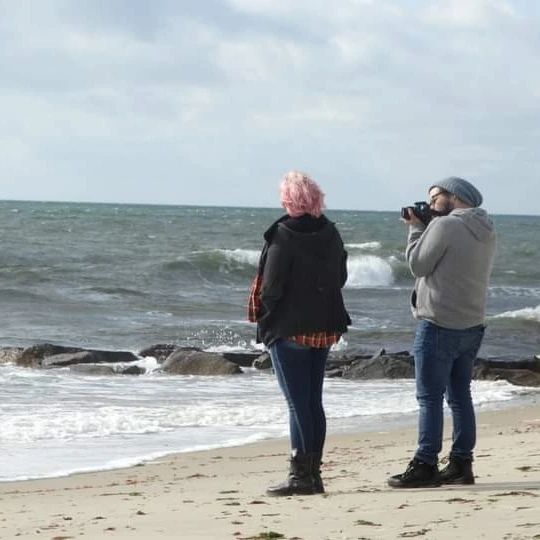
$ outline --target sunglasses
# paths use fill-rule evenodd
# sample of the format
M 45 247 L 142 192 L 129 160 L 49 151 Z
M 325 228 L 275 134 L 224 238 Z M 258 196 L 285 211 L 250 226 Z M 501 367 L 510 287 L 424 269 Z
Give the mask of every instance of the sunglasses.
M 429 201 L 428 201 L 430 205 L 436 204 L 435 203 L 439 197 L 443 196 L 447 196 L 451 194 L 447 191 L 443 190 L 439 192 L 430 197 Z

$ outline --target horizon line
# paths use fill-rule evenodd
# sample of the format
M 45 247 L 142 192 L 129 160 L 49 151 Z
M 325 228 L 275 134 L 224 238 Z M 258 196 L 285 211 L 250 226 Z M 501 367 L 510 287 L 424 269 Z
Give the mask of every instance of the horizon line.
M 86 204 L 103 205 L 140 206 L 173 207 L 210 208 L 254 209 L 271 210 L 282 209 L 278 206 L 257 206 L 235 205 L 203 204 L 158 203 L 154 202 L 147 203 L 133 202 L 122 202 L 114 201 L 110 202 L 104 201 L 92 201 L 54 200 L 32 199 L 0 199 L 0 203 L 39 203 L 46 204 L 50 203 L 55 204 Z M 330 212 L 361 212 L 398 213 L 400 209 L 390 210 L 359 209 L 353 208 L 325 208 Z M 540 214 L 518 214 L 510 212 L 488 212 L 493 215 L 532 217 L 540 217 Z

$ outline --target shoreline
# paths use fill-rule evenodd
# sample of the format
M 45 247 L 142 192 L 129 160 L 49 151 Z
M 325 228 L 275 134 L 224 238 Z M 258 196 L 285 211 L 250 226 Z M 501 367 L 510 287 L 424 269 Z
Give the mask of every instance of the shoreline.
M 170 455 L 133 467 L 44 479 L 2 482 L 0 486 L 0 538 L 35 538 L 36 532 L 47 538 L 174 538 L 241 539 L 268 538 L 271 531 L 281 535 L 274 538 L 329 539 L 424 537 L 428 539 L 463 538 L 515 539 L 536 538 L 540 527 L 540 397 L 534 397 L 529 406 L 478 412 L 478 439 L 474 467 L 477 478 L 476 485 L 407 490 L 393 490 L 386 487 L 386 477 L 404 470 L 415 448 L 416 432 L 412 426 L 382 431 L 330 434 L 327 441 L 323 470 L 327 491 L 326 495 L 271 499 L 264 494 L 266 486 L 284 479 L 287 465 L 288 439 L 269 439 L 246 445 Z M 446 422 L 443 455 L 448 451 L 450 422 Z
M 240 448 L 248 446 L 289 440 L 286 434 L 277 436 L 262 436 L 258 439 L 247 435 L 245 440 L 211 444 L 197 448 L 191 447 L 179 450 L 155 450 L 146 455 L 129 456 L 99 465 L 91 465 L 55 473 L 24 477 L 0 479 L 0 492 L 3 485 L 13 483 L 52 480 L 66 478 L 77 475 L 107 473 L 107 472 L 124 470 L 149 464 L 179 455 L 216 451 L 223 449 Z M 332 438 L 367 435 L 373 433 L 381 433 L 381 424 L 385 426 L 384 432 L 389 431 L 415 430 L 418 410 L 401 414 L 395 413 L 387 413 L 380 415 L 378 419 L 371 417 L 361 425 L 352 425 L 350 420 L 358 421 L 358 417 L 348 418 L 329 418 L 327 437 Z M 513 410 L 517 410 L 534 406 L 535 400 L 540 399 L 540 392 L 537 397 L 520 397 L 505 401 L 498 401 L 476 406 L 477 415 L 481 415 Z M 445 406 L 444 413 L 445 423 L 450 422 L 450 410 Z

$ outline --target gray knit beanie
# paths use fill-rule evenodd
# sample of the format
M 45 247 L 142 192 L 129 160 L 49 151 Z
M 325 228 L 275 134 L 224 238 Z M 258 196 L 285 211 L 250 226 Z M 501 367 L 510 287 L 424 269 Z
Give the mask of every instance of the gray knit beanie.
M 432 185 L 429 189 L 430 190 L 435 187 L 438 187 L 454 195 L 469 206 L 476 207 L 481 205 L 483 201 L 483 198 L 480 192 L 470 182 L 458 177 L 450 177 Z

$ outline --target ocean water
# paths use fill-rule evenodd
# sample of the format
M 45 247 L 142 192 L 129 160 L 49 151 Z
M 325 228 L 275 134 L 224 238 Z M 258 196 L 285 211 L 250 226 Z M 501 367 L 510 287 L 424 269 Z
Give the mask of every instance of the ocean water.
M 246 298 L 262 244 L 262 231 L 281 214 L 277 209 L 223 208 L 14 202 L 0 202 L 0 346 L 24 346 L 42 342 L 135 351 L 157 342 L 196 346 L 211 350 L 254 350 L 254 328 L 245 318 Z M 286 434 L 286 412 L 273 376 L 249 371 L 244 376 L 207 378 L 165 376 L 152 371 L 152 359 L 141 360 L 151 371 L 142 377 L 92 377 L 73 374 L 66 370 L 38 371 L 0 364 L 0 451 L 4 457 L 0 467 L 0 480 L 65 474 L 70 472 L 126 465 L 170 452 L 243 443 Z M 406 229 L 399 221 L 398 213 L 330 211 L 326 214 L 338 224 L 349 253 L 349 279 L 343 295 L 354 323 L 339 348 L 410 350 L 414 326 L 407 302 L 413 282 L 403 258 Z M 500 242 L 488 298 L 488 329 L 481 355 L 527 357 L 540 353 L 540 217 L 494 216 Z M 416 410 L 412 381 L 355 381 L 327 380 L 325 397 L 330 429 L 383 429 L 393 422 L 410 421 Z M 475 384 L 475 400 L 480 407 L 497 407 L 538 398 L 538 392 L 501 383 L 484 382 Z
M 156 373 L 141 376 L 93 377 L 71 374 L 67 369 L 41 370 L 4 366 L 0 368 L 0 393 L 2 421 L 0 425 L 0 481 L 65 475 L 75 472 L 124 467 L 171 453 L 243 444 L 288 435 L 287 411 L 275 379 L 271 374 L 249 369 L 243 375 L 224 377 L 173 376 Z M 324 398 L 330 432 L 349 431 L 386 430 L 393 426 L 412 423 L 416 411 L 414 381 L 354 381 L 326 379 Z M 490 409 L 525 403 L 540 398 L 540 390 L 517 387 L 501 382 L 474 382 L 474 399 L 479 409 Z M 142 363 L 151 368 L 152 362 L 146 358 Z

